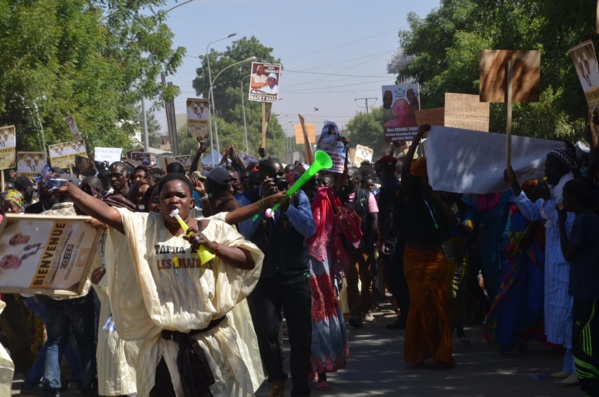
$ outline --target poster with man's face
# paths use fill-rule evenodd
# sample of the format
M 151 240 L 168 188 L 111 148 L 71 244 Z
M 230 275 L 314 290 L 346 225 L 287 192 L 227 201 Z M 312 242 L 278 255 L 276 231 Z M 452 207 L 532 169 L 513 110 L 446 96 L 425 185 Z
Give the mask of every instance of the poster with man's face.
M 186 102 L 187 118 L 187 129 L 188 137 L 200 138 L 205 139 L 210 135 L 211 128 L 210 115 L 210 103 L 208 99 L 194 98 L 188 98 Z
M 81 293 L 92 262 L 97 256 L 97 247 L 102 233 L 84 222 L 91 217 L 74 216 L 58 217 L 37 215 L 7 214 L 0 225 L 0 292 L 38 292 L 55 295 L 74 295 Z
M 46 153 L 44 152 L 17 152 L 17 168 L 19 175 L 33 178 L 38 176 L 42 171 L 47 162 Z
M 0 170 L 10 168 L 14 168 L 15 164 L 15 157 L 16 135 L 14 126 L 6 126 L 4 127 L 0 127 Z
M 418 84 L 400 84 L 402 85 L 382 86 L 383 109 L 383 119 L 386 142 L 403 141 L 411 140 L 418 132 L 416 113 L 420 109 L 419 88 Z
M 64 118 L 65 121 L 69 127 L 70 130 L 73 134 L 75 139 L 79 140 L 80 138 L 81 140 L 81 135 L 79 131 L 75 121 L 74 116 L 70 115 Z
M 249 100 L 259 102 L 265 102 L 272 103 L 277 102 L 280 88 L 280 77 L 281 65 L 279 64 L 252 62 L 252 72 L 250 80 Z
M 52 167 L 66 168 L 75 167 L 75 156 L 87 157 L 87 153 L 85 143 L 82 139 L 76 141 L 64 142 L 48 146 L 50 158 L 50 160 Z

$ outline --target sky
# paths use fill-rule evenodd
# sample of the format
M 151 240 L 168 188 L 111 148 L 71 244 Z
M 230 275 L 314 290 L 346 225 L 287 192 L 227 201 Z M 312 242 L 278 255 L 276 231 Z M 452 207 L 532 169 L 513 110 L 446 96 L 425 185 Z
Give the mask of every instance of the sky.
M 387 63 L 399 46 L 398 31 L 408 29 L 407 16 L 411 11 L 424 18 L 431 10 L 439 7 L 440 0 L 397 1 L 361 0 L 334 1 L 326 0 L 279 1 L 247 0 L 196 0 L 169 11 L 167 23 L 174 34 L 173 45 L 186 47 L 187 55 L 175 75 L 167 76 L 167 80 L 180 87 L 181 95 L 175 99 L 176 114 L 185 113 L 185 100 L 196 97 L 192 82 L 201 63 L 197 56 L 204 54 L 209 43 L 236 32 L 236 36 L 210 45 L 217 51 L 222 52 L 236 39 L 254 36 L 265 46 L 273 48 L 272 56 L 281 60 L 283 67 L 279 83 L 279 100 L 272 108 L 287 135 L 293 135 L 293 124 L 299 123 L 298 114 L 304 115 L 307 123 L 316 123 L 317 136 L 325 120 L 335 121 L 342 130 L 357 113 L 366 111 L 366 97 L 370 107 L 382 105 L 381 86 L 394 84 L 396 75 L 387 73 Z M 164 110 L 156 112 L 157 119 L 164 127 L 166 118 Z M 186 2 L 170 0 L 165 9 Z M 211 70 L 213 78 L 220 70 Z

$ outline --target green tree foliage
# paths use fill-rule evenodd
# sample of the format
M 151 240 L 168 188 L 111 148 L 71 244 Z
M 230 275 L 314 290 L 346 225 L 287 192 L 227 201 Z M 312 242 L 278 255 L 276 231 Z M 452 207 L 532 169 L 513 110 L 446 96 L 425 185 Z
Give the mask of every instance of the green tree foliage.
M 40 123 L 44 127 L 46 145 L 73 139 L 63 117 L 73 114 L 88 147 L 101 146 L 130 148 L 131 131 L 116 124 L 120 121 L 127 125 L 139 118 L 137 107 L 142 96 L 151 99 L 169 99 L 178 92 L 176 88 L 163 89 L 157 82 L 161 69 L 172 73 L 181 62 L 185 52 L 183 48 L 172 49 L 172 33 L 165 23 L 165 14 L 152 12 L 154 7 L 164 6 L 165 0 L 44 0 L 34 1 L 0 0 L 0 102 L 0 125 L 15 124 L 17 129 L 17 150 L 42 150 Z
M 594 31 L 596 2 L 589 0 L 566 1 L 554 0 L 442 0 L 440 6 L 423 18 L 411 13 L 407 18 L 411 29 L 399 32 L 400 44 L 406 53 L 415 55 L 414 61 L 399 72 L 397 83 L 405 80 L 416 81 L 421 85 L 421 103 L 424 109 L 443 106 L 445 92 L 479 94 L 479 51 L 493 49 L 537 50 L 541 51 L 541 100 L 537 103 L 515 104 L 513 112 L 514 134 L 550 138 L 567 138 L 573 140 L 582 137 L 584 127 L 587 123 L 586 104 L 582 90 L 572 63 L 567 53 L 568 48 L 590 38 L 597 44 L 597 35 Z M 505 131 L 506 111 L 504 104 L 491 104 L 491 131 Z
M 373 157 L 374 161 L 384 155 L 386 149 L 389 145 L 385 143 L 382 137 L 384 136 L 383 121 L 383 112 L 378 108 L 373 108 L 370 113 L 360 113 L 350 120 L 347 126 L 349 133 L 349 137 L 352 147 L 358 144 L 372 148 L 374 152 Z
M 245 38 L 232 42 L 225 51 L 221 52 L 211 49 L 208 55 L 210 59 L 210 66 L 213 82 L 214 105 L 217 111 L 219 139 L 221 150 L 228 144 L 233 145 L 241 152 L 245 150 L 245 132 L 243 116 L 242 94 L 244 98 L 250 154 L 257 155 L 261 142 L 261 114 L 262 104 L 248 100 L 249 82 L 249 77 L 251 73 L 251 62 L 246 62 L 223 71 L 226 67 L 255 55 L 259 62 L 280 63 L 271 55 L 273 48 L 263 46 L 255 37 Z M 283 158 L 284 144 L 284 133 L 276 117 L 272 115 L 267 130 L 267 151 L 272 155 Z M 201 55 L 202 66 L 196 69 L 197 76 L 193 81 L 193 86 L 198 96 L 209 98 L 209 90 L 208 61 L 205 55 Z M 216 78 L 220 71 L 224 72 Z

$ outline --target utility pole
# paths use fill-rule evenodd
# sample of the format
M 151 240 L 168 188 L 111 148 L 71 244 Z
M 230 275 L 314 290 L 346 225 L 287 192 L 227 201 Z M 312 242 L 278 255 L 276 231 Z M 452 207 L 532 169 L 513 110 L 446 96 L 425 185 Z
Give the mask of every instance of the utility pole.
M 365 102 L 366 113 L 368 114 L 369 112 L 369 108 L 368 101 L 370 100 L 374 100 L 376 103 L 376 100 L 379 98 L 357 98 L 353 99 L 357 102 L 357 101 L 361 101 L 364 100 Z

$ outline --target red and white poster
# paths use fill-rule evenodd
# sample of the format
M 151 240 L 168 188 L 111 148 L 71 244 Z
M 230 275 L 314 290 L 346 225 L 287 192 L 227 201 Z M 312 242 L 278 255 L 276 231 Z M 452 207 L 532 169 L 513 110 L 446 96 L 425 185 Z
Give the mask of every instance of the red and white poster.
M 401 84 L 403 85 L 382 86 L 383 106 L 383 118 L 385 137 L 385 142 L 404 141 L 411 140 L 418 132 L 416 113 L 420 109 L 419 88 L 418 84 Z

